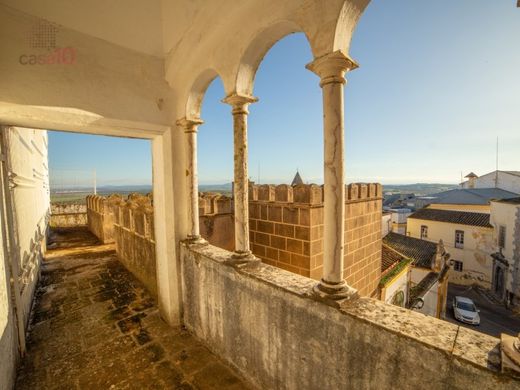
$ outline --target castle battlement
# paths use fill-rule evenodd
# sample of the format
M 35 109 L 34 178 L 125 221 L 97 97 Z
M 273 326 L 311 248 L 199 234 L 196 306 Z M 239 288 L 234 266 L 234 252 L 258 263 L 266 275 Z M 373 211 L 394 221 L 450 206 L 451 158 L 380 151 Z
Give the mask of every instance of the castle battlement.
M 311 184 L 300 184 L 293 186 L 285 184 L 278 185 L 268 184 L 258 185 L 250 182 L 249 187 L 249 201 L 295 203 L 299 204 L 318 205 L 322 204 L 324 199 L 323 190 L 323 185 Z M 368 200 L 382 199 L 382 185 L 378 183 L 353 183 L 345 186 L 345 199 L 346 203 Z

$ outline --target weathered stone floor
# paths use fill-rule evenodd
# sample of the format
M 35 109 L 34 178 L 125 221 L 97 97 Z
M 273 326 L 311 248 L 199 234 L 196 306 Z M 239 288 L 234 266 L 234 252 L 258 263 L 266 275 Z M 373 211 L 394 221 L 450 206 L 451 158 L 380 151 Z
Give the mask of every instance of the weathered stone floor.
M 83 251 L 79 248 L 86 242 L 92 247 L 93 237 L 83 229 L 74 231 L 56 232 L 55 239 L 57 249 L 49 251 L 44 264 L 32 316 L 26 355 L 19 370 L 15 389 L 250 389 L 234 372 L 187 332 L 181 329 L 172 329 L 160 318 L 156 304 L 141 284 L 119 263 L 111 246 L 99 246 L 97 251 Z

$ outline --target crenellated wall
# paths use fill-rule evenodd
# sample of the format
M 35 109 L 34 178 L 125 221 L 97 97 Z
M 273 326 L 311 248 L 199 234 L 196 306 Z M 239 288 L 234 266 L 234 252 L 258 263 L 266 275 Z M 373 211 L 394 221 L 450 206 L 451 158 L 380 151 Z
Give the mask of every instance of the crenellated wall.
M 87 225 L 87 208 L 86 204 L 69 203 L 51 203 L 51 210 L 50 227 L 68 227 L 83 226 Z
M 234 251 L 234 224 L 233 201 L 231 197 L 220 195 L 222 194 L 206 192 L 207 193 L 199 193 L 199 218 L 200 232 L 201 236 L 211 244 L 230 251 Z
M 92 233 L 105 243 L 114 242 L 118 258 L 149 290 L 153 295 L 157 296 L 157 284 L 154 227 L 152 200 L 151 194 L 144 196 L 140 194 L 130 194 L 125 200 L 119 195 L 112 195 L 107 198 L 95 195 L 87 197 L 88 226 Z
M 110 206 L 114 218 L 113 235 L 116 246 L 116 251 L 119 259 L 148 289 L 155 296 L 157 296 L 157 283 L 154 228 L 153 208 L 150 196 L 145 196 L 137 194 L 132 194 L 125 200 L 113 201 Z
M 119 202 L 122 198 L 118 195 L 112 195 L 108 198 L 97 195 L 90 195 L 86 197 L 87 209 L 87 217 L 89 230 L 104 244 L 113 243 L 114 241 L 113 233 L 114 219 L 109 205 L 114 202 Z
M 322 275 L 323 253 L 323 187 L 314 184 L 288 185 L 249 185 L 250 235 L 253 253 L 267 263 L 318 280 Z M 346 187 L 345 224 L 345 277 L 348 284 L 355 288 L 364 296 L 377 296 L 380 276 L 381 255 L 382 188 L 380 184 L 351 184 Z

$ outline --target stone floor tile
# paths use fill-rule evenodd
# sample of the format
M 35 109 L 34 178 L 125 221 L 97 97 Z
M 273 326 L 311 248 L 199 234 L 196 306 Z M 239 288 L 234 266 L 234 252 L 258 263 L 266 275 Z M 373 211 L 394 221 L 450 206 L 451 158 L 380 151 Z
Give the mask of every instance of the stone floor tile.
M 186 330 L 170 327 L 161 319 L 155 300 L 138 280 L 118 262 L 114 251 L 91 252 L 81 253 L 83 247 L 91 248 L 97 241 L 86 229 L 61 229 L 53 234 L 55 241 L 54 249 L 48 252 L 42 267 L 41 277 L 36 293 L 27 343 L 27 353 L 19 368 L 16 389 L 81 389 L 178 389 L 187 390 L 199 388 L 244 389 L 250 388 Z

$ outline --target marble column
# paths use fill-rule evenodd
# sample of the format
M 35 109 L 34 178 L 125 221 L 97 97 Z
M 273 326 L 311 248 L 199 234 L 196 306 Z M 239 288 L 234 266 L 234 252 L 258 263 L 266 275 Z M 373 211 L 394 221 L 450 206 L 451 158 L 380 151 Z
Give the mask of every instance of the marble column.
M 344 158 L 344 95 L 345 73 L 357 67 L 356 63 L 340 50 L 316 59 L 306 67 L 319 76 L 323 95 L 324 141 L 324 234 L 323 275 L 321 280 L 314 290 L 320 296 L 335 300 L 351 298 L 357 295 L 357 291 L 346 284 L 343 273 L 344 263 L 345 193 Z
M 245 258 L 252 257 L 249 239 L 249 225 L 248 192 L 249 179 L 248 172 L 248 155 L 247 132 L 247 122 L 248 108 L 249 104 L 259 100 L 250 96 L 231 94 L 222 101 L 232 106 L 234 141 L 234 184 L 233 188 L 234 204 L 235 247 L 235 258 Z
M 199 222 L 198 187 L 197 149 L 197 134 L 198 126 L 204 123 L 201 119 L 189 119 L 183 118 L 177 121 L 177 125 L 182 128 L 187 138 L 188 149 L 187 150 L 187 185 L 189 193 L 189 210 L 190 232 L 187 238 L 194 243 L 201 243 L 206 242 L 200 237 Z

